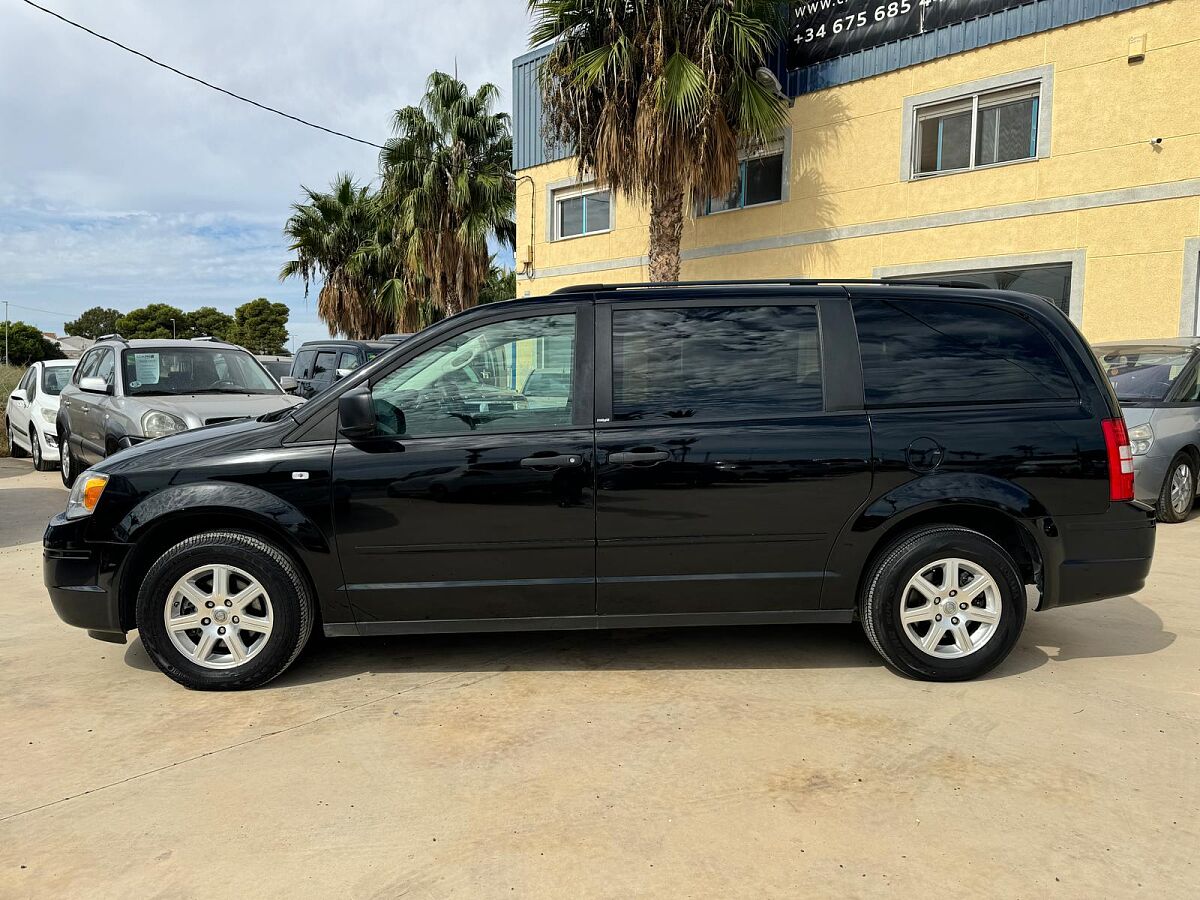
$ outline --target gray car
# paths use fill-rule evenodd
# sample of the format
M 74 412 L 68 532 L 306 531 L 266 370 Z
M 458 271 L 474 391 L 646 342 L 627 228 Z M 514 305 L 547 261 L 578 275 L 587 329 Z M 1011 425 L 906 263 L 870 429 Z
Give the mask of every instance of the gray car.
M 255 417 L 298 405 L 304 401 L 286 393 L 258 360 L 243 348 L 214 341 L 160 340 L 128 340 L 112 335 L 97 342 L 81 359 L 68 385 L 62 390 L 56 425 L 63 483 L 70 487 L 80 471 L 104 458 L 143 441 L 235 419 Z
M 1121 404 L 1132 447 L 1136 498 L 1156 506 L 1160 522 L 1177 523 L 1187 518 L 1195 503 L 1200 465 L 1200 337 L 1184 337 L 1094 345 L 1094 349 Z

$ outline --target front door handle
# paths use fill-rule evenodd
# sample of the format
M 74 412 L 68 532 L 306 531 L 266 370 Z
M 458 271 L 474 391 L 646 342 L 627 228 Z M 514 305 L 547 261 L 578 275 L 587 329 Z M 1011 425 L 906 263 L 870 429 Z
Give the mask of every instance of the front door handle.
M 552 455 L 537 455 L 521 459 L 521 466 L 526 468 L 543 469 L 578 467 L 582 465 L 583 461 L 582 455 L 576 454 Z
M 655 463 L 665 461 L 670 458 L 669 452 L 658 450 L 635 450 L 610 453 L 607 460 L 614 464 L 634 464 Z

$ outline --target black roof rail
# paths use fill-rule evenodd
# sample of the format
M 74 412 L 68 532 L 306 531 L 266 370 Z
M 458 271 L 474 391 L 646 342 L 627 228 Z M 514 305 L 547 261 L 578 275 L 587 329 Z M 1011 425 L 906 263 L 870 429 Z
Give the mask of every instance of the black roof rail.
M 914 279 L 902 278 L 794 278 L 790 279 L 757 279 L 627 283 L 607 284 L 601 283 L 566 286 L 553 291 L 551 295 L 588 293 L 619 290 L 682 287 L 709 287 L 766 285 L 773 286 L 865 285 L 906 285 L 977 289 L 986 289 L 987 285 L 969 280 L 957 279 L 919 278 Z
M 117 341 L 123 343 L 128 344 L 128 340 L 118 333 L 107 334 L 98 336 L 95 342 L 98 343 L 104 341 Z

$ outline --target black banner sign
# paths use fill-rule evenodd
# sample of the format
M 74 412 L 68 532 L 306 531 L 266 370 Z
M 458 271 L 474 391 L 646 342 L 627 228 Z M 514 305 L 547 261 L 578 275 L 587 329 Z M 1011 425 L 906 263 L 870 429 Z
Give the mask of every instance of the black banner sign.
M 1023 5 L 1033 0 L 793 0 L 791 40 L 788 55 L 788 68 L 797 68 L 838 56 L 990 13 Z

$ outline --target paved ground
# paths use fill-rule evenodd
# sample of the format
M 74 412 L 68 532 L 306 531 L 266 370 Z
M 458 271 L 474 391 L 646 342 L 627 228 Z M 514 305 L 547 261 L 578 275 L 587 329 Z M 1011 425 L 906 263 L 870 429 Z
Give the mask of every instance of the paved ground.
M 39 537 L 46 511 L 66 499 L 55 475 L 18 474 L 0 481 L 0 816 L 0 897 L 395 896 L 710 897 L 932 895 L 1031 897 L 1194 896 L 1200 894 L 1200 589 L 1196 564 L 1200 519 L 1162 530 L 1151 585 L 1139 596 L 1033 616 L 1017 651 L 995 675 L 976 683 L 938 686 L 900 680 L 880 665 L 855 627 L 829 627 L 329 640 L 266 690 L 238 695 L 188 693 L 156 673 L 137 641 L 123 647 L 99 643 L 57 622 L 40 585 Z

